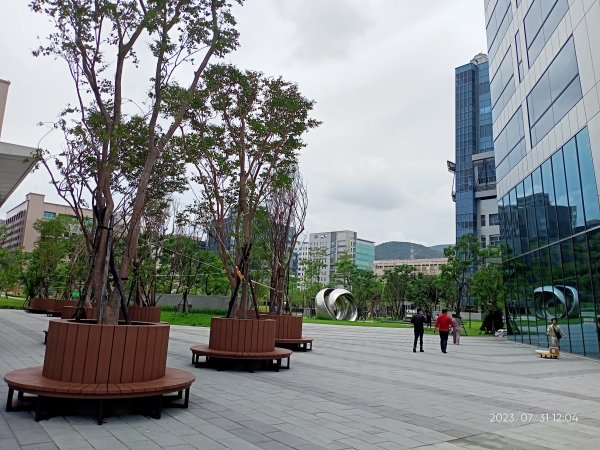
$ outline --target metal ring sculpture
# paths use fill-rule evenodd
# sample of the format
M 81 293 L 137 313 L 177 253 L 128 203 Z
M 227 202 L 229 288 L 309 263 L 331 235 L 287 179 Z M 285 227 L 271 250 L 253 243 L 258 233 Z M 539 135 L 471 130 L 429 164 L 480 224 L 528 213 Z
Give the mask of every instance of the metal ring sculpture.
M 578 292 L 574 287 L 562 285 L 556 285 L 554 286 L 543 286 L 539 287 L 534 290 L 534 301 L 536 314 L 538 318 L 544 319 L 550 317 L 564 318 L 569 317 L 575 317 L 579 315 L 579 303 Z
M 348 291 L 344 289 L 339 289 L 327 288 L 318 292 L 315 298 L 316 312 L 318 318 L 340 320 L 355 321 L 357 317 L 357 309 L 355 300 L 352 294 Z

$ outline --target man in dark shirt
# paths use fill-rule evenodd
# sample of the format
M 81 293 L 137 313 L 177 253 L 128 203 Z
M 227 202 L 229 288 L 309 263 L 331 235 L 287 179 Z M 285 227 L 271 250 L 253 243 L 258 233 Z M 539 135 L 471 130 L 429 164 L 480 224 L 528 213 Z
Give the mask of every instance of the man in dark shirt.
M 437 317 L 434 327 L 439 330 L 440 340 L 440 344 L 442 353 L 446 353 L 448 337 L 450 328 L 454 326 L 453 320 L 447 313 L 447 309 L 442 309 L 442 313 Z
M 422 313 L 422 309 L 418 307 L 417 313 L 412 316 L 411 321 L 414 327 L 414 337 L 413 352 L 416 352 L 417 340 L 420 339 L 420 352 L 424 352 L 423 346 L 423 342 L 424 326 L 426 322 L 426 317 Z

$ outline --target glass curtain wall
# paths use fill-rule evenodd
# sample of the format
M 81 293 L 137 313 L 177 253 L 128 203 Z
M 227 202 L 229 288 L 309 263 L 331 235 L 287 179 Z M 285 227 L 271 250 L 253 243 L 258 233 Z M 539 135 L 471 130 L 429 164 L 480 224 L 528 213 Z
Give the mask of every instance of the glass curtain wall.
M 600 210 L 588 131 L 585 127 L 498 202 L 501 221 L 500 237 L 503 251 L 508 328 L 513 338 L 519 342 L 546 347 L 549 343 L 545 333 L 551 318 L 556 317 L 565 335 L 560 344 L 563 350 L 594 357 L 600 357 L 600 265 Z

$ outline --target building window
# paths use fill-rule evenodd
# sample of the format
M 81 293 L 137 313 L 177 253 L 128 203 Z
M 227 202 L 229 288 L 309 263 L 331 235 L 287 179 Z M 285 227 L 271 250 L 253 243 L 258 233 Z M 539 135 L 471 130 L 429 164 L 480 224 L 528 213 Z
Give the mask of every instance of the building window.
M 527 101 L 529 116 L 529 125 L 531 134 L 532 148 L 536 145 L 572 108 L 582 97 L 582 93 L 573 38 L 572 36 L 563 47 L 527 97 Z
M 520 33 L 518 30 L 515 36 L 515 48 L 516 56 L 518 71 L 519 82 L 521 82 L 523 78 L 524 74 L 524 68 L 522 58 L 521 44 L 520 37 Z
M 490 245 L 498 245 L 498 244 L 500 241 L 500 235 L 490 235 L 490 242 L 489 240 Z
M 589 229 L 596 227 L 600 224 L 600 205 L 598 201 L 596 179 L 594 172 L 587 128 L 584 128 L 519 184 L 498 204 L 501 221 L 500 234 L 505 245 L 517 256 L 530 250 L 542 249 L 561 239 L 565 239 Z
M 44 219 L 54 219 L 56 217 L 56 213 L 54 212 L 44 211 L 43 216 Z
M 488 52 L 490 60 L 493 58 L 500 45 L 501 42 L 512 20 L 512 12 L 510 0 L 498 0 L 487 24 L 486 29 L 489 52 Z
M 490 85 L 492 100 L 492 112 L 495 118 L 501 113 L 515 91 L 514 75 L 514 71 L 511 50 L 511 48 L 509 47 L 499 67 L 493 76 Z
M 500 180 L 505 177 L 509 170 L 513 168 L 525 155 L 524 126 L 521 106 L 519 108 L 498 136 L 494 142 L 495 156 L 495 160 L 498 162 L 496 172 L 497 179 Z
M 524 18 L 524 25 L 529 66 L 531 67 L 552 35 L 568 9 L 568 0 L 534 0 Z
M 490 214 L 489 217 L 489 225 L 491 226 L 495 226 L 500 224 L 499 217 L 499 215 L 497 214 Z
M 487 243 L 486 238 L 487 237 L 482 235 L 481 238 L 481 247 L 484 248 L 485 248 Z
M 481 215 L 481 219 L 480 222 L 481 226 L 486 226 L 486 217 L 485 215 Z

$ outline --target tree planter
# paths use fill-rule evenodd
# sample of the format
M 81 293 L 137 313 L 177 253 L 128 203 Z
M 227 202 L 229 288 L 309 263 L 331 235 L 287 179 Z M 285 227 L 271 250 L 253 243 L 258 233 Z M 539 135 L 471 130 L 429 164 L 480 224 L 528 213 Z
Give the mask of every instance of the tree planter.
M 36 313 L 45 313 L 48 311 L 53 311 L 55 304 L 56 300 L 52 298 L 31 298 L 27 307 L 27 312 Z
M 302 338 L 302 330 L 303 316 L 293 316 L 285 314 L 278 314 L 270 313 L 265 315 L 265 317 L 276 321 L 276 339 L 298 339 Z
M 209 349 L 243 353 L 272 352 L 275 347 L 276 322 L 273 320 L 239 319 L 212 317 L 211 322 L 209 345 Z
M 261 314 L 261 317 L 272 319 L 276 321 L 276 335 L 275 342 L 278 347 L 286 347 L 303 350 L 303 351 L 312 350 L 312 338 L 303 337 L 302 332 L 303 317 L 284 314 L 266 313 L 268 314 Z
M 156 323 L 160 322 L 160 307 L 143 307 L 131 306 L 129 309 L 130 320 L 137 322 L 145 322 Z M 76 311 L 76 307 L 63 307 L 63 313 L 61 317 L 63 319 L 72 319 Z M 96 307 L 85 307 L 86 315 L 86 319 L 92 319 L 96 320 L 98 311 Z M 120 311 L 120 320 L 124 320 L 123 318 L 122 311 Z
M 163 377 L 165 373 L 169 334 L 169 325 L 163 324 L 137 323 L 130 325 L 99 325 L 90 321 L 56 320 L 49 323 L 48 337 L 43 369 L 43 376 L 55 380 L 82 383 L 125 383 L 154 380 Z
M 19 398 L 25 393 L 35 394 L 37 398 L 35 421 L 42 419 L 43 404 L 49 399 L 82 399 L 98 401 L 98 424 L 103 423 L 104 400 L 138 398 L 142 397 L 152 399 L 152 405 L 148 411 L 154 418 L 160 418 L 165 393 L 178 392 L 177 398 L 181 399 L 185 390 L 184 408 L 188 405 L 189 389 L 196 377 L 190 372 L 166 367 L 167 354 L 170 328 L 168 324 L 137 322 L 131 324 L 107 325 L 96 324 L 93 320 L 54 320 L 49 322 L 48 338 L 43 367 L 33 367 L 15 370 L 3 376 L 9 387 L 6 411 L 13 411 L 13 395 L 15 390 L 20 393 Z
M 266 368 L 279 370 L 282 359 L 287 359 L 287 368 L 289 368 L 289 359 L 291 351 L 275 347 L 276 320 L 263 319 L 212 318 L 210 331 L 209 344 L 191 347 L 192 355 L 192 363 L 197 367 L 201 365 L 199 361 L 200 356 L 206 356 L 206 366 L 215 366 L 220 370 L 224 369 L 225 361 L 237 360 L 245 362 L 250 371 L 255 367 L 251 364 L 255 361 L 262 361 L 266 363 Z

